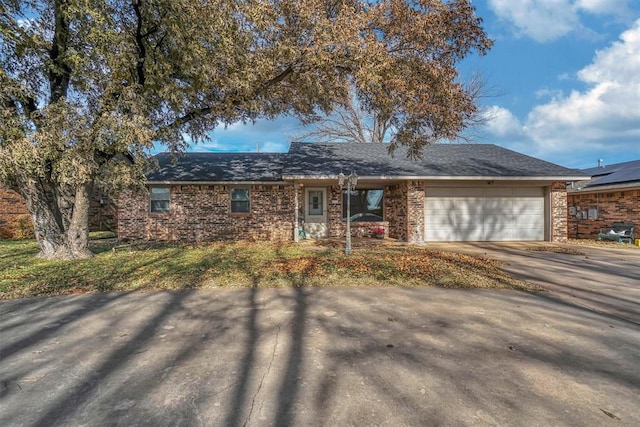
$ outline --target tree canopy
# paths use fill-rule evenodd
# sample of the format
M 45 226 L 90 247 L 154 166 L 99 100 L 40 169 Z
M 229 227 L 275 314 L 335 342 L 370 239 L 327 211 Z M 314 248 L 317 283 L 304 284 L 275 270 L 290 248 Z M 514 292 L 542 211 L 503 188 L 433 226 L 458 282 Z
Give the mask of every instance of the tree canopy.
M 347 143 L 388 143 L 391 150 L 398 144 L 396 123 L 399 117 L 375 110 L 375 106 L 363 107 L 358 100 L 355 89 L 351 87 L 352 95 L 337 106 L 331 114 L 323 114 L 315 122 L 307 124 L 304 129 L 292 138 L 296 141 Z M 455 139 L 467 142 L 474 141 L 475 133 L 480 129 L 493 117 L 486 105 L 481 105 L 481 99 L 500 95 L 494 88 L 487 86 L 487 82 L 483 74 L 475 73 L 462 84 L 470 100 L 474 102 L 475 110 L 465 113 L 463 121 L 463 132 L 456 135 Z M 415 137 L 423 137 L 422 143 L 429 143 L 436 142 L 435 135 L 429 134 Z
M 87 245 L 88 199 L 95 186 L 110 188 L 142 182 L 148 158 L 147 152 L 154 142 L 164 144 L 169 151 L 184 151 L 189 140 L 200 141 L 217 126 L 285 114 L 295 115 L 309 123 L 348 99 L 353 86 L 360 105 L 391 117 L 397 132 L 397 143 L 407 145 L 414 153 L 433 139 L 452 137 L 462 131 L 465 119 L 477 107 L 456 79 L 456 64 L 472 51 L 484 53 L 491 45 L 469 0 L 236 0 L 0 0 L 0 179 L 18 186 L 28 205 L 43 256 L 69 258 L 89 256 Z

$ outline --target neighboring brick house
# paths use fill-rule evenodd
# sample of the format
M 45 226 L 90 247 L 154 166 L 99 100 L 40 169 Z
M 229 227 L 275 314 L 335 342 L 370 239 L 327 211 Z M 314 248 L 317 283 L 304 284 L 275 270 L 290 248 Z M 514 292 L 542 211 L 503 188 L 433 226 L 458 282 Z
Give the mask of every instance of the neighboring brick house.
M 341 237 L 345 234 L 347 196 L 351 202 L 352 236 L 370 236 L 373 228 L 385 227 L 387 237 L 410 242 L 437 241 L 563 241 L 567 239 L 566 182 L 586 178 L 582 173 L 492 145 L 484 144 L 442 144 L 425 147 L 422 160 L 407 159 L 404 149 L 398 149 L 392 158 L 383 144 L 292 143 L 289 153 L 186 153 L 174 162 L 169 154 L 157 155 L 159 168 L 148 176 L 148 192 L 122 192 L 118 201 L 118 232 L 120 238 L 137 240 L 202 241 L 229 240 L 298 240 L 300 226 L 310 238 Z M 358 174 L 357 188 L 349 195 L 339 187 L 337 177 L 340 172 Z
M 32 237 L 33 233 L 33 228 L 30 222 L 29 212 L 25 203 L 21 196 L 15 189 L 0 185 L 0 239 L 15 238 L 23 238 Z
M 593 178 L 576 182 L 568 187 L 568 210 L 569 238 L 596 238 L 599 232 L 606 232 L 610 229 L 613 222 L 633 222 L 636 228 L 635 235 L 639 237 L 640 227 L 640 160 L 626 162 L 586 169 L 581 172 Z
M 19 193 L 16 188 L 10 188 L 0 185 L 0 239 L 32 237 L 33 233 L 33 228 L 27 206 L 22 197 Z M 117 221 L 116 205 L 113 199 L 105 195 L 101 192 L 96 192 L 91 200 L 89 216 L 89 225 L 91 231 L 116 231 Z

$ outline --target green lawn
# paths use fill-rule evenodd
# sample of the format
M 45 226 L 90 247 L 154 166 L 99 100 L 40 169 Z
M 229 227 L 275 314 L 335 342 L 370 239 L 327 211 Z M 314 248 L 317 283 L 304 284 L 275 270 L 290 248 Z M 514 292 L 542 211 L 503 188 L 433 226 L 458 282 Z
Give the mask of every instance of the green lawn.
M 358 249 L 350 256 L 345 256 L 338 245 L 320 246 L 310 242 L 302 244 L 222 243 L 201 245 L 171 244 L 142 245 L 124 244 L 111 241 L 92 241 L 92 249 L 98 255 L 88 260 L 64 261 L 48 261 L 37 258 L 38 246 L 34 240 L 21 241 L 0 241 L 0 299 L 92 292 L 124 291 L 146 289 L 173 289 L 233 287 L 330 286 L 432 286 L 462 288 L 495 288 L 529 290 L 540 290 L 534 285 L 514 279 L 502 271 L 498 262 L 477 257 L 404 246 L 376 246 Z

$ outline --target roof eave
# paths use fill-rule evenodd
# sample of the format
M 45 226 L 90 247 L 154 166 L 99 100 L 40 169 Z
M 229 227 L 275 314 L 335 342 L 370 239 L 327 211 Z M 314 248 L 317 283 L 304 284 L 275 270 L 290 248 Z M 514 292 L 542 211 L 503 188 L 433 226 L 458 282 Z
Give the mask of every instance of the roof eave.
M 598 186 L 588 187 L 575 188 L 571 189 L 570 186 L 567 190 L 567 193 L 572 194 L 600 193 L 616 191 L 631 191 L 640 190 L 640 182 L 626 185 L 620 184 L 614 184 Z
M 291 185 L 291 183 L 280 180 L 276 181 L 209 181 L 205 180 L 201 181 L 182 181 L 162 180 L 156 181 L 148 180 L 147 183 L 149 185 Z
M 387 180 L 391 181 L 404 180 L 422 181 L 423 180 L 482 180 L 505 181 L 514 181 L 525 180 L 529 181 L 533 180 L 538 181 L 575 181 L 585 179 L 585 176 L 491 176 L 489 175 L 483 176 L 396 176 L 380 175 L 382 176 L 360 176 L 359 174 L 358 179 L 363 180 Z M 336 180 L 338 175 L 283 175 L 283 181 L 290 181 L 310 179 L 317 180 Z

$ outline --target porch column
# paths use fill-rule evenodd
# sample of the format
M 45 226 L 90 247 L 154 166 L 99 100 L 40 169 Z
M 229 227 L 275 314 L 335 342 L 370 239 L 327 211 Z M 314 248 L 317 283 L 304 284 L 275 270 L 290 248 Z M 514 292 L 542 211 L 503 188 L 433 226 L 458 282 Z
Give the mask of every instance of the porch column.
M 407 217 L 407 243 L 424 243 L 424 217 L 425 213 L 424 209 L 425 205 L 425 186 L 423 181 L 409 181 L 406 183 L 407 187 L 406 201 Z

